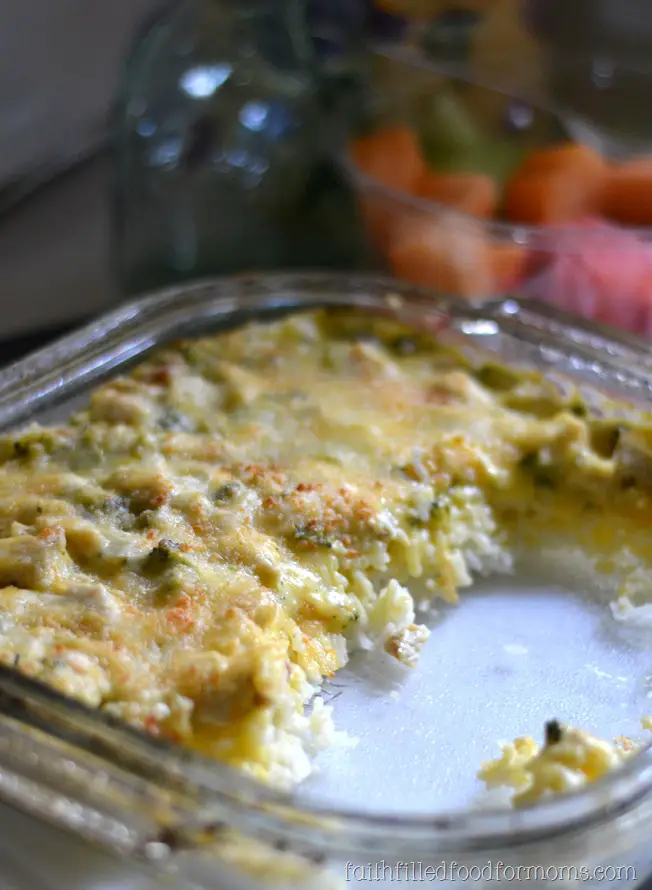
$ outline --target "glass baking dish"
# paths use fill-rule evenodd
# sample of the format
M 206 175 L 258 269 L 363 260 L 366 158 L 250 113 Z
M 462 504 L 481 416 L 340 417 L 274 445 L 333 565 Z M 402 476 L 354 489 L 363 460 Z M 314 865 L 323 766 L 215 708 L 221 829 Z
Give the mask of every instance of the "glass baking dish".
M 649 696 L 640 676 L 651 638 L 624 639 L 605 633 L 595 606 L 605 607 L 604 594 L 590 590 L 589 604 L 582 598 L 584 581 L 564 567 L 548 571 L 533 563 L 506 580 L 484 581 L 439 625 L 409 681 L 390 677 L 371 689 L 355 664 L 324 685 L 324 699 L 336 699 L 335 722 L 360 738 L 356 749 L 325 754 L 320 774 L 290 795 L 271 790 L 213 761 L 142 734 L 70 700 L 8 668 L 0 668 L 0 799 L 162 876 L 173 874 L 195 886 L 225 890 L 265 886 L 342 888 L 363 881 L 386 882 L 488 883 L 513 880 L 519 867 L 536 886 L 564 882 L 604 883 L 606 873 L 626 886 L 652 871 L 652 751 L 646 746 L 622 768 L 583 790 L 517 812 L 490 802 L 477 807 L 467 781 L 483 757 L 493 757 L 496 741 L 535 730 L 563 695 L 565 713 L 608 734 L 630 730 Z M 379 277 L 304 273 L 208 281 L 171 289 L 129 304 L 0 373 L 0 425 L 4 430 L 36 418 L 46 423 L 70 413 L 92 385 L 125 368 L 161 343 L 311 307 L 344 306 L 392 316 L 411 326 L 429 331 L 481 362 L 491 356 L 516 367 L 539 369 L 562 387 L 577 386 L 592 411 L 642 417 L 652 408 L 652 358 L 643 342 L 567 316 L 552 307 L 509 299 L 472 307 L 407 284 Z M 443 803 L 432 804 L 435 776 Z

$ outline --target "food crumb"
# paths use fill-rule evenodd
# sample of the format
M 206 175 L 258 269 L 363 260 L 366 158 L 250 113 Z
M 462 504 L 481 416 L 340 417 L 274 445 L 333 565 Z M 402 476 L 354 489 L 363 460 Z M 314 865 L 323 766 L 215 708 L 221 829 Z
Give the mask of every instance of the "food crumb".
M 544 746 L 540 748 L 531 737 L 523 737 L 501 746 L 501 756 L 495 760 L 482 762 L 478 776 L 490 788 L 506 786 L 514 790 L 512 804 L 517 807 L 531 804 L 554 794 L 570 792 L 599 779 L 616 768 L 637 750 L 635 743 L 623 735 L 612 745 L 582 730 L 565 726 L 553 719 L 545 724 Z

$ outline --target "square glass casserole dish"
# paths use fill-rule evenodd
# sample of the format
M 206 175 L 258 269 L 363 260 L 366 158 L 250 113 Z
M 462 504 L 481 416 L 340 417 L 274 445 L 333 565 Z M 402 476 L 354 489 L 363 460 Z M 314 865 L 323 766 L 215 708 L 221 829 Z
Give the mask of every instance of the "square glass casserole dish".
M 635 614 L 637 621 L 614 621 L 608 605 L 617 598 L 622 577 L 606 567 L 597 575 L 572 548 L 565 558 L 535 527 L 525 555 L 510 574 L 482 580 L 454 606 L 423 615 L 433 633 L 415 669 L 392 667 L 363 651 L 323 686 L 320 696 L 334 706 L 336 723 L 358 742 L 350 750 L 327 750 L 316 759 L 320 771 L 290 792 L 274 789 L 220 763 L 143 733 L 64 696 L 7 665 L 0 669 L 0 798 L 159 873 L 173 873 L 202 887 L 342 887 L 365 880 L 382 883 L 528 880 L 540 885 L 570 881 L 634 883 L 651 871 L 652 755 L 641 735 L 639 751 L 603 777 L 576 790 L 512 810 L 494 799 L 477 801 L 472 781 L 481 760 L 494 755 L 496 744 L 526 733 L 538 734 L 546 719 L 580 724 L 603 737 L 638 736 L 638 721 L 647 711 L 646 653 L 652 642 L 645 594 L 649 578 L 643 566 L 635 577 L 639 610 L 621 600 L 615 617 Z M 595 419 L 594 430 L 625 430 L 644 437 L 652 407 L 652 359 L 639 341 L 569 318 L 553 309 L 509 299 L 475 308 L 393 280 L 364 276 L 298 274 L 218 280 L 177 288 L 131 303 L 0 374 L 0 423 L 6 432 L 30 421 L 57 422 L 85 401 L 91 389 L 171 340 L 208 334 L 315 308 L 356 309 L 385 323 L 394 320 L 451 348 L 496 392 L 507 392 L 514 380 L 545 379 L 577 418 Z M 630 460 L 624 491 L 649 485 L 644 452 Z M 613 540 L 626 547 L 614 513 Z M 414 344 L 402 341 L 399 352 L 410 355 Z M 538 479 L 542 499 L 551 479 Z M 614 451 L 597 436 L 597 451 Z M 555 531 L 567 536 L 570 526 L 562 521 Z

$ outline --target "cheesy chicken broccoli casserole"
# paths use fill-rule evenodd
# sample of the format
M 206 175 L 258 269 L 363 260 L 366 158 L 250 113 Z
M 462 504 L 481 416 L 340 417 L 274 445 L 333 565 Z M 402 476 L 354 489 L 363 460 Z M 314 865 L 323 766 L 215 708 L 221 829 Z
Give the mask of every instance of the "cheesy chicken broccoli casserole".
M 543 746 L 539 747 L 531 737 L 522 737 L 503 745 L 500 758 L 483 763 L 478 775 L 486 784 L 489 789 L 504 787 L 513 789 L 512 801 L 516 807 L 524 806 L 553 795 L 573 791 L 601 778 L 616 768 L 636 752 L 637 748 L 630 739 L 621 738 L 612 743 L 595 737 L 583 730 L 563 726 L 556 721 L 550 721 L 545 728 L 545 738 Z
M 431 581 L 423 594 L 452 601 L 477 573 L 509 570 L 514 550 L 545 535 L 565 542 L 570 535 L 609 570 L 609 559 L 631 554 L 633 581 L 637 556 L 645 553 L 651 513 L 644 432 L 589 418 L 576 396 L 564 397 L 536 375 L 518 375 L 494 366 L 475 368 L 424 333 L 414 333 L 391 321 L 350 312 L 304 314 L 162 349 L 126 376 L 108 382 L 94 393 L 87 408 L 60 427 L 35 426 L 0 439 L 0 659 L 61 692 L 143 729 L 239 767 L 268 783 L 284 787 L 308 775 L 313 754 L 334 738 L 329 711 L 319 700 L 307 707 L 321 681 L 343 666 L 352 647 L 377 647 L 411 667 L 429 633 L 415 618 L 416 603 L 405 585 L 422 576 Z

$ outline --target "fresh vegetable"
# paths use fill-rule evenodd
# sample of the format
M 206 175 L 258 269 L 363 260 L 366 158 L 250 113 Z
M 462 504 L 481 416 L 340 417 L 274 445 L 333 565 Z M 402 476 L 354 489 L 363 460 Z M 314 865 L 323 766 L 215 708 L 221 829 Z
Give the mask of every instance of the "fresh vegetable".
M 477 124 L 463 101 L 452 90 L 441 87 L 422 101 L 420 108 L 419 130 L 427 163 L 435 171 L 441 173 L 483 173 L 502 184 L 523 159 L 524 148 L 512 139 L 487 136 Z
M 629 225 L 638 226 L 652 225 L 652 156 L 632 160 L 616 165 L 609 175 L 604 192 L 603 211 L 612 220 Z
M 463 227 L 451 226 L 430 216 L 403 219 L 393 233 L 388 252 L 391 269 L 396 276 L 417 284 L 434 287 L 443 292 L 469 297 L 487 293 L 487 255 L 485 238 L 476 226 Z
M 479 149 L 479 157 L 475 169 L 491 176 L 502 188 L 518 167 L 527 153 L 527 149 L 517 143 L 512 143 L 507 140 L 486 140 Z
M 586 146 L 570 143 L 536 151 L 529 156 L 507 182 L 504 208 L 506 218 L 512 222 L 528 224 L 557 224 L 574 222 L 579 218 L 598 212 L 602 203 L 608 176 L 608 166 L 601 156 Z
M 416 182 L 424 175 L 426 167 L 416 136 L 407 127 L 392 127 L 377 131 L 354 142 L 350 150 L 352 159 L 364 173 L 378 182 L 403 194 L 414 194 Z M 372 244 L 383 254 L 387 249 L 389 234 L 392 226 L 401 213 L 401 205 L 384 195 L 371 192 L 360 200 L 360 211 Z
M 356 140 L 351 147 L 351 156 L 362 171 L 382 184 L 398 191 L 412 193 L 416 182 L 425 170 L 425 164 L 417 137 L 408 127 L 397 126 L 379 130 Z
M 362 171 L 379 183 L 399 192 L 453 208 L 474 218 L 451 225 L 444 216 L 427 212 L 422 213 L 382 192 L 367 191 L 361 196 L 360 207 L 371 241 L 388 260 L 394 274 L 417 283 L 437 288 L 444 292 L 472 297 L 483 297 L 510 289 L 518 285 L 525 260 L 525 252 L 518 245 L 493 241 L 477 220 L 493 218 L 499 203 L 499 188 L 495 179 L 485 173 L 440 171 L 429 168 L 414 134 L 402 127 L 391 127 L 357 140 L 351 147 L 352 158 Z M 442 125 L 448 112 L 449 133 L 439 143 L 440 147 L 466 144 L 476 150 L 475 136 L 445 96 L 440 96 L 439 109 Z
M 475 155 L 482 140 L 482 136 L 469 112 L 450 89 L 440 88 L 420 101 L 420 128 L 424 151 L 431 166 L 438 171 L 463 169 L 466 161 Z
M 649 326 L 652 319 L 652 246 L 636 235 L 597 218 L 575 221 L 572 234 L 566 229 L 552 228 L 541 234 L 530 256 L 525 274 L 526 283 L 525 293 L 577 314 L 639 334 L 650 334 Z
M 493 216 L 496 209 L 498 196 L 496 184 L 490 177 L 483 174 L 453 174 L 442 174 L 427 172 L 420 177 L 416 185 L 417 194 L 421 197 L 436 201 L 453 207 L 458 210 L 479 218 L 489 218 Z
M 382 190 L 365 189 L 359 197 L 367 233 L 396 276 L 446 293 L 476 299 L 519 290 L 578 314 L 637 333 L 652 335 L 652 244 L 607 220 L 633 225 L 652 225 L 652 157 L 611 164 L 590 147 L 570 141 L 533 150 L 509 172 L 509 152 L 502 152 L 504 167 L 498 175 L 494 158 L 508 145 L 513 162 L 523 147 L 488 141 L 453 91 L 438 90 L 424 107 L 419 135 L 402 126 L 387 127 L 354 142 L 350 153 L 363 172 L 398 193 L 392 197 Z M 486 225 L 490 220 L 543 227 L 529 237 L 525 248 Z M 419 209 L 418 200 L 431 203 L 432 207 Z M 454 208 L 460 215 L 453 218 L 444 208 Z
M 603 170 L 605 163 L 601 156 L 585 145 L 573 142 L 566 142 L 533 150 L 523 162 L 518 172 L 532 176 L 551 172 L 561 169 L 577 169 L 587 163 L 594 166 L 598 166 Z
M 445 219 L 437 219 L 429 215 L 403 219 L 393 230 L 388 250 L 389 265 L 395 275 L 418 284 L 433 287 L 444 293 L 478 299 L 509 290 L 517 284 L 525 262 L 525 253 L 519 246 L 495 242 L 485 231 L 480 222 L 452 225 Z

